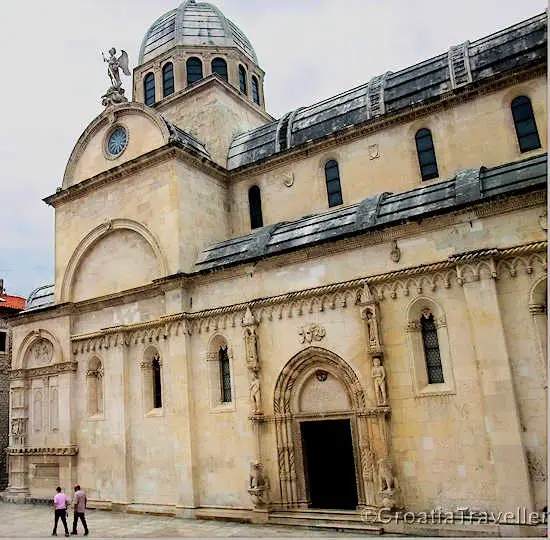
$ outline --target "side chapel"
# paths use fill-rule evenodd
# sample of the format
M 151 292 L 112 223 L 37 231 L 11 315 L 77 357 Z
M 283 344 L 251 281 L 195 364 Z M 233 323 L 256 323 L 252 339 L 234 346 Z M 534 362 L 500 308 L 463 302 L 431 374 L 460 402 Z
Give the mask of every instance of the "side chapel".
M 412 67 L 382 74 L 353 89 L 275 119 L 266 112 L 263 71 L 249 39 L 214 4 L 186 0 L 154 22 L 142 39 L 129 102 L 119 81 L 129 56 L 112 49 L 108 60 L 112 85 L 103 98 L 104 109 L 81 134 L 68 161 L 61 187 L 44 201 L 55 209 L 55 283 L 32 291 L 25 310 L 12 322 L 12 347 L 8 500 L 48 497 L 53 486 L 80 483 L 96 508 L 169 513 L 188 517 L 226 517 L 277 523 L 306 523 L 313 516 L 328 523 L 338 511 L 359 522 L 360 512 L 384 508 L 416 512 L 467 507 L 477 511 L 539 511 L 547 505 L 547 82 L 546 78 L 547 16 L 546 12 L 476 41 L 466 41 Z

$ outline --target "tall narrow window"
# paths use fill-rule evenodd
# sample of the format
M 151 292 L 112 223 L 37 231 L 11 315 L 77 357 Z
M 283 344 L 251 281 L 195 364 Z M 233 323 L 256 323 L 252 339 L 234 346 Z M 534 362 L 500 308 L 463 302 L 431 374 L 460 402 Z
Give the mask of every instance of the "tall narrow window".
M 263 221 L 261 203 L 261 194 L 260 189 L 256 184 L 249 189 L 248 195 L 249 201 L 249 206 L 251 229 L 255 229 L 263 226 Z
M 433 179 L 439 176 L 434 147 L 431 131 L 425 128 L 418 130 L 415 136 L 418 157 L 421 175 L 423 181 Z
M 226 61 L 222 58 L 214 58 L 211 64 L 212 72 L 218 75 L 227 82 L 228 80 L 228 74 L 227 65 Z
M 153 73 L 149 73 L 145 76 L 144 83 L 144 100 L 146 105 L 151 105 L 155 103 L 155 79 Z
M 186 61 L 187 84 L 190 85 L 202 79 L 203 75 L 202 63 L 200 59 L 196 57 L 191 57 Z
M 227 347 L 221 347 L 219 351 L 219 355 L 221 396 L 221 402 L 226 403 L 231 402 L 232 398 L 231 393 L 231 383 L 230 364 Z
M 343 204 L 338 163 L 334 160 L 329 160 L 325 166 L 325 173 L 327 190 L 329 207 L 337 206 Z
M 162 72 L 163 76 L 163 96 L 166 97 L 174 93 L 175 88 L 174 85 L 174 71 L 173 64 L 170 62 L 163 66 Z
M 512 101 L 511 108 L 518 141 L 521 153 L 536 149 L 541 147 L 539 136 L 530 99 L 525 96 L 519 96 Z
M 421 330 L 428 377 L 428 384 L 443 383 L 444 381 L 437 330 L 434 317 L 431 313 L 426 313 L 421 316 Z
M 259 87 L 258 79 L 254 76 L 253 75 L 251 79 L 252 89 L 252 95 L 254 103 L 258 104 L 259 106 L 260 102 Z
M 4 331 L 0 331 L 0 352 L 6 352 L 7 350 L 7 333 Z
M 245 68 L 241 65 L 240 64 L 238 69 L 239 75 L 239 84 L 240 90 L 243 94 L 247 95 L 247 76 Z
M 152 366 L 153 398 L 153 408 L 162 408 L 162 397 L 161 376 L 161 372 L 160 357 L 157 353 L 153 358 L 152 362 Z

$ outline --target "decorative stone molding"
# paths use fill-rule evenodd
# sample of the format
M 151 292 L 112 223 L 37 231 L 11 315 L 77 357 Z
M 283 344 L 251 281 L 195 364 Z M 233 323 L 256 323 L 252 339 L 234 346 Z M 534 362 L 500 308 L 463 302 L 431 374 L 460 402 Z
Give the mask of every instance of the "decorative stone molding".
M 23 448 L 9 447 L 7 450 L 8 455 L 45 455 L 68 456 L 74 456 L 78 454 L 79 450 L 77 446 L 65 446 L 61 447 L 27 447 Z
M 448 60 L 451 83 L 453 90 L 465 85 L 469 84 L 473 81 L 471 72 L 469 56 L 469 42 L 467 41 L 461 44 L 450 48 L 448 54 Z
M 326 332 L 325 328 L 320 325 L 314 324 L 301 327 L 298 332 L 298 335 L 302 338 L 301 341 L 302 344 L 306 343 L 310 344 L 315 341 L 320 341 L 326 336 Z
M 54 375 L 58 375 L 64 373 L 76 372 L 78 364 L 79 363 L 71 361 L 72 362 L 65 362 L 42 367 L 26 369 L 14 369 L 10 371 L 10 380 L 31 378 Z

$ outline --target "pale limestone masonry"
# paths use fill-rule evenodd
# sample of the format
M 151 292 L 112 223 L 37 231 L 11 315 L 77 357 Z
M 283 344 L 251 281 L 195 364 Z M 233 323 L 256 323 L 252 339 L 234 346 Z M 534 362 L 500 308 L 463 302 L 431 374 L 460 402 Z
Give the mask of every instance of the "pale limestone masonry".
M 168 43 L 134 69 L 134 102 L 111 106 L 94 119 L 77 142 L 66 169 L 62 189 L 45 200 L 56 212 L 55 285 L 32 298 L 14 324 L 11 393 L 10 483 L 5 498 L 48 497 L 56 483 L 67 489 L 78 480 L 95 507 L 280 523 L 339 523 L 408 533 L 539 534 L 543 530 L 516 520 L 506 531 L 497 522 L 407 526 L 403 512 L 458 511 L 494 512 L 539 511 L 547 505 L 546 158 L 547 143 L 546 20 L 544 14 L 398 73 L 385 75 L 362 87 L 273 121 L 249 96 L 240 92 L 234 64 L 226 82 L 205 70 L 203 80 L 186 85 L 185 58 L 201 53 L 203 60 L 225 52 L 235 61 L 247 57 L 248 72 L 264 77 L 249 46 L 232 43 L 232 26 L 223 18 L 224 45 L 178 42 L 188 11 L 213 10 L 209 5 L 189 0 L 165 16 Z M 541 146 L 521 153 L 511 111 L 512 99 L 529 97 Z M 438 168 L 438 178 L 421 181 L 414 135 L 422 128 L 431 129 Z M 337 160 L 344 204 L 328 209 L 325 165 Z M 250 230 L 249 188 L 260 187 L 263 227 Z M 175 62 L 175 93 L 162 98 L 162 64 L 169 57 Z M 149 68 L 155 72 L 156 103 L 144 106 L 143 78 Z M 397 511 L 402 521 L 382 524 L 382 507 Z M 121 152 L 110 151 L 112 133 L 125 134 Z M 369 512 L 376 516 L 367 526 L 360 519 Z M 407 101 L 416 90 L 426 97 Z M 484 51 L 492 50 L 490 68 Z

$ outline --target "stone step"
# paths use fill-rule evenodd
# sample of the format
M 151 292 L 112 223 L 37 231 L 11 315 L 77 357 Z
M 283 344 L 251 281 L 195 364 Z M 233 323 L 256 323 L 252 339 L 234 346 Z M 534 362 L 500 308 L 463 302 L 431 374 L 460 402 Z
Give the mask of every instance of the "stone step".
M 319 511 L 310 509 L 306 510 L 287 512 L 274 512 L 269 514 L 268 523 L 272 524 L 298 526 L 318 528 L 346 530 L 351 532 L 355 531 L 366 534 L 380 535 L 384 533 L 383 527 L 376 526 L 365 523 L 357 512 L 350 511 L 350 512 L 343 511 L 327 510 Z

